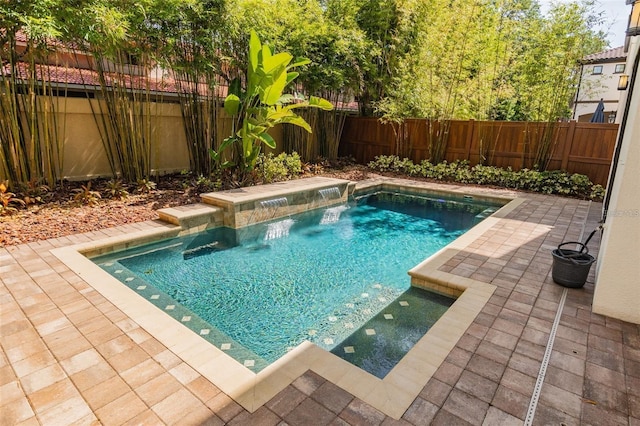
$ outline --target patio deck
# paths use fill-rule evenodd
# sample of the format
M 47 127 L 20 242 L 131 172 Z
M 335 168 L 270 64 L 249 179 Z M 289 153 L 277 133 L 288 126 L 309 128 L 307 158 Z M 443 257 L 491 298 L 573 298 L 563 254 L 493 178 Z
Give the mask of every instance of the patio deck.
M 0 248 L 0 425 L 36 424 L 189 424 L 288 425 L 497 424 L 603 424 L 640 425 L 640 326 L 591 313 L 594 268 L 584 289 L 565 289 L 551 281 L 551 250 L 561 242 L 583 240 L 597 225 L 602 207 L 597 203 L 535 194 L 517 194 L 525 200 L 440 267 L 441 271 L 497 286 L 496 290 L 399 421 L 389 417 L 310 369 L 251 414 L 103 296 L 50 252 L 54 249 L 165 226 L 157 222 L 146 222 L 29 244 Z M 465 187 L 466 192 L 505 196 L 512 192 Z M 460 189 L 449 185 L 418 184 L 439 189 Z M 595 255 L 599 241 L 596 235 L 588 247 Z M 547 374 L 540 378 L 541 364 Z

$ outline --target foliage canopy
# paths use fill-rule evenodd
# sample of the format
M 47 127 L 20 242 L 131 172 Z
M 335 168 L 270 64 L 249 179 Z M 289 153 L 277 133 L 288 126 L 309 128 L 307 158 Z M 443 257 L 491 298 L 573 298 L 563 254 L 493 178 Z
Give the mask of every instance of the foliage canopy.
M 360 113 L 398 122 L 407 117 L 423 117 L 437 120 L 468 119 L 529 120 L 553 121 L 568 117 L 571 100 L 578 82 L 577 60 L 605 48 L 604 33 L 594 30 L 602 20 L 592 0 L 553 3 L 548 13 L 542 14 L 539 0 L 134 0 L 29 0 L 0 3 L 0 53 L 3 69 L 14 67 L 12 73 L 0 75 L 0 92 L 7 119 L 0 120 L 0 177 L 26 181 L 46 174 L 49 185 L 54 182 L 61 167 L 60 135 L 53 133 L 55 113 L 43 122 L 37 110 L 49 111 L 50 106 L 31 104 L 20 97 L 22 93 L 38 94 L 36 64 L 43 63 L 55 48 L 54 40 L 62 41 L 73 50 L 90 52 L 95 58 L 104 91 L 108 84 L 120 88 L 104 98 L 109 102 L 102 125 L 106 151 L 114 173 L 130 180 L 149 179 L 152 139 L 146 106 L 154 88 L 142 83 L 135 87 L 129 73 L 134 62 L 141 73 L 168 76 L 176 82 L 193 170 L 200 175 L 213 173 L 209 151 L 219 152 L 223 143 L 216 128 L 219 86 L 223 85 L 253 117 L 240 127 L 242 167 L 255 165 L 255 141 L 271 146 L 273 142 L 263 130 L 265 118 L 302 124 L 306 120 L 283 117 L 297 105 L 281 102 L 282 89 L 290 83 L 295 93 L 308 99 L 326 98 L 339 107 L 356 103 Z M 261 107 L 272 109 L 264 115 L 245 97 L 259 84 L 248 51 L 252 32 L 276 52 L 290 52 L 291 57 L 310 57 L 312 61 L 284 63 L 282 53 L 263 60 L 263 66 L 274 60 L 283 70 L 269 88 L 255 93 Z M 20 60 L 31 63 L 30 85 L 18 88 L 15 66 Z M 19 105 L 32 111 L 28 124 L 22 127 L 15 113 Z M 31 153 L 28 162 L 16 162 L 16 151 Z M 26 39 L 27 50 L 16 49 L 18 37 Z M 236 90 L 233 82 L 243 82 L 245 92 Z M 340 125 L 327 134 L 339 134 Z M 301 74 L 288 70 L 295 65 Z M 325 124 L 326 116 L 316 121 Z

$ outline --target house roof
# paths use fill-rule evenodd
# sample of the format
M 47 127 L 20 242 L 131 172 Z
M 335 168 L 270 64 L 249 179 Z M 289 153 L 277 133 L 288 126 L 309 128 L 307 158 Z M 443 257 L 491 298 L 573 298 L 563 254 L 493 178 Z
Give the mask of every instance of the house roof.
M 35 68 L 36 80 L 43 80 L 61 86 L 81 86 L 85 89 L 93 91 L 100 87 L 98 71 L 65 66 L 36 64 Z M 189 84 L 182 81 L 178 81 L 171 77 L 155 78 L 147 76 L 125 75 L 114 73 L 103 73 L 107 87 L 113 87 L 119 85 L 124 86 L 129 89 L 168 93 L 177 93 L 186 89 Z M 16 66 L 16 77 L 21 80 L 28 80 L 31 73 L 30 65 L 24 62 L 18 62 Z M 223 85 L 217 85 L 215 96 L 225 98 L 227 91 L 227 87 Z M 198 86 L 198 92 L 202 95 L 209 94 L 205 84 Z M 3 75 L 11 75 L 11 70 L 7 63 L 2 69 Z
M 624 50 L 624 45 L 619 47 L 613 48 L 585 56 L 580 62 L 584 64 L 596 63 L 617 62 L 623 62 L 626 60 L 627 54 Z

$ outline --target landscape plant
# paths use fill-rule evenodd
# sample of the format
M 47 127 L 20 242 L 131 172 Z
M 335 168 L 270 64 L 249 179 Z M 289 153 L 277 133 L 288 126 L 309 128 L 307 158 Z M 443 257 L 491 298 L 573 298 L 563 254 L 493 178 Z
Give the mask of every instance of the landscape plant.
M 110 179 L 105 185 L 104 191 L 108 198 L 121 200 L 127 197 L 129 194 L 126 188 L 123 183 L 121 179 Z
M 19 184 L 18 186 L 20 195 L 26 206 L 34 204 L 41 204 L 45 202 L 52 195 L 50 187 L 42 183 L 41 179 L 33 178 L 28 182 Z
M 85 204 L 91 206 L 97 205 L 102 197 L 101 196 L 100 192 L 92 189 L 92 183 L 93 182 L 89 181 L 85 184 L 81 185 L 81 187 L 73 190 L 74 194 L 73 199 L 77 204 Z
M 58 85 L 51 79 L 57 67 L 49 65 L 47 59 L 55 56 L 52 51 L 55 38 L 59 33 L 50 14 L 55 2 L 51 1 L 41 4 L 31 1 L 4 3 L 0 5 L 0 61 L 2 65 L 0 76 L 0 179 L 7 179 L 17 186 L 35 180 L 42 180 L 52 187 L 60 180 L 63 161 L 64 124 L 58 121 L 58 108 L 65 103 L 57 98 L 57 94 L 64 91 L 64 87 Z
M 0 182 L 0 216 L 9 215 L 17 212 L 17 208 L 13 206 L 15 205 L 23 206 L 25 205 L 24 201 L 16 197 L 15 193 L 9 191 L 8 181 L 3 181 L 5 182 Z
M 248 65 L 244 87 L 238 78 L 229 88 L 230 92 L 224 102 L 224 110 L 233 118 L 232 135 L 224 140 L 218 151 L 212 150 L 212 157 L 217 160 L 227 147 L 231 149 L 230 158 L 224 166 L 233 167 L 238 172 L 241 181 L 245 181 L 254 168 L 263 144 L 275 150 L 276 142 L 268 132 L 278 124 L 290 124 L 304 128 L 308 133 L 312 131 L 308 123 L 296 113 L 296 109 L 310 107 L 330 110 L 334 107 L 327 100 L 312 96 L 306 99 L 283 93 L 294 80 L 299 75 L 291 69 L 308 64 L 309 60 L 305 58 L 293 60 L 293 56 L 286 52 L 273 54 L 268 46 L 262 44 L 256 32 L 252 31 L 250 35 Z
M 283 152 L 276 156 L 272 153 L 262 154 L 259 156 L 256 164 L 256 168 L 259 172 L 262 183 L 270 183 L 288 180 L 299 176 L 302 172 L 302 162 L 300 156 L 295 152 L 288 154 Z
M 157 23 L 162 32 L 161 51 L 158 59 L 162 65 L 171 75 L 175 83 L 186 139 L 191 171 L 197 176 L 210 177 L 215 170 L 215 165 L 209 154 L 211 149 L 217 149 L 219 144 L 219 129 L 223 118 L 219 115 L 220 103 L 220 85 L 223 74 L 220 51 L 223 44 L 220 36 L 223 31 L 225 19 L 224 2 L 216 0 L 208 0 L 201 2 L 177 2 L 166 8 Z
M 579 174 L 572 174 L 562 171 L 542 171 L 527 169 L 515 171 L 510 168 L 504 169 L 499 167 L 478 165 L 471 167 L 467 161 L 445 162 L 434 164 L 424 159 L 420 164 L 415 164 L 409 159 L 396 156 L 377 156 L 374 161 L 369 163 L 368 167 L 374 171 L 398 173 L 414 177 L 421 177 L 441 181 L 468 184 L 488 185 L 532 191 L 547 194 L 555 194 L 597 200 L 601 200 L 604 195 L 604 189 L 601 185 L 593 184 L 586 175 Z
M 84 52 L 89 52 L 94 59 L 101 99 L 89 102 L 96 123 L 101 134 L 101 138 L 113 177 L 118 177 L 128 182 L 151 178 L 151 158 L 154 142 L 152 131 L 152 122 L 157 113 L 158 105 L 152 102 L 152 80 L 148 77 L 155 63 L 156 41 L 151 31 L 145 33 L 144 10 L 140 14 L 140 7 L 131 9 L 103 4 L 93 4 L 84 13 L 91 14 L 84 22 L 88 27 L 79 29 L 86 39 L 77 40 Z M 88 98 L 92 96 L 93 87 L 88 87 L 89 82 L 84 82 Z

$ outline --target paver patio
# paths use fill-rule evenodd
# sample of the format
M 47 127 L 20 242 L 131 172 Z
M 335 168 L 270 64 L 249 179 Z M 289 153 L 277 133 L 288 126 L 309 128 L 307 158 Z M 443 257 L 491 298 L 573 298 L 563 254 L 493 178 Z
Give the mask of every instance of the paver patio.
M 601 204 L 538 194 L 517 194 L 525 200 L 442 266 L 440 270 L 497 286 L 495 292 L 400 420 L 392 419 L 313 371 L 308 371 L 251 414 L 135 322 L 52 254 L 51 249 L 162 226 L 152 221 L 23 245 L 0 248 L 0 347 L 0 425 L 39 424 L 175 424 L 300 425 L 349 424 L 355 425 L 428 424 L 520 424 L 533 418 L 533 424 L 640 425 L 640 326 L 591 313 L 594 267 L 584 289 L 565 289 L 551 280 L 552 251 L 560 242 L 584 240 L 600 219 Z M 548 360 L 543 383 L 536 385 L 543 360 Z M 598 234 L 589 245 L 591 253 L 597 254 Z M 532 399 L 538 401 L 533 417 L 528 413 Z M 546 349 L 553 329 L 556 333 L 551 351 Z M 469 192 L 488 190 L 466 187 Z M 420 184 L 440 188 L 444 185 Z

